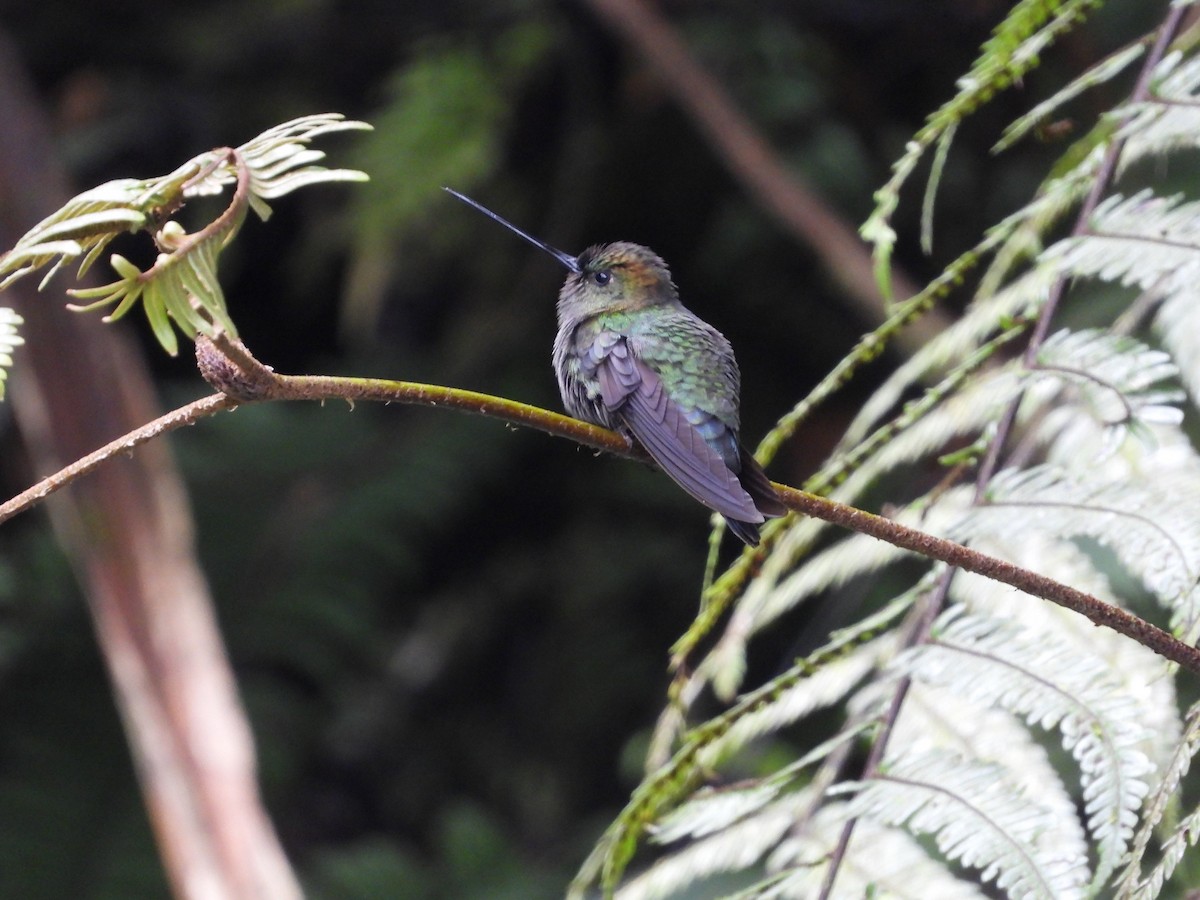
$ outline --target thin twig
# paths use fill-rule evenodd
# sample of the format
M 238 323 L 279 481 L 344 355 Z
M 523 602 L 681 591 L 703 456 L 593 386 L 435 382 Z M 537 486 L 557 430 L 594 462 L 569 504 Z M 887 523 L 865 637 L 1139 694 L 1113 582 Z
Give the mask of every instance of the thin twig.
M 109 460 L 129 453 L 137 447 L 157 437 L 220 411 L 237 407 L 237 401 L 224 394 L 214 394 L 185 405 L 130 432 L 65 467 L 0 505 L 0 524 L 16 515 L 27 510 L 52 494 L 91 472 Z

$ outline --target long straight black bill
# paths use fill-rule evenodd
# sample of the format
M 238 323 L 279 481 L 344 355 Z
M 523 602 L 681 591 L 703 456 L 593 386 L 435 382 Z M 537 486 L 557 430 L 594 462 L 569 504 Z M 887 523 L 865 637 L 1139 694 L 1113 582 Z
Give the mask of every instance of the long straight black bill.
M 536 238 L 520 229 L 504 218 L 465 195 L 449 187 L 442 187 L 445 191 L 512 231 L 530 243 L 553 256 L 569 270 L 574 273 L 579 274 L 581 269 L 576 258 Z

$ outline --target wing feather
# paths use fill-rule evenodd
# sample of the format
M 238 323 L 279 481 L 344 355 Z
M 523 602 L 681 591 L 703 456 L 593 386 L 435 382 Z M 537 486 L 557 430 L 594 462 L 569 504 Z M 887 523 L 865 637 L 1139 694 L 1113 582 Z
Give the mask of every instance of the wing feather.
M 657 373 L 634 355 L 625 340 L 614 344 L 598 365 L 596 372 L 602 399 L 606 407 L 614 412 L 663 470 L 691 496 L 722 515 L 747 523 L 762 523 L 764 518 L 734 472 L 688 420 L 682 409 L 669 397 Z

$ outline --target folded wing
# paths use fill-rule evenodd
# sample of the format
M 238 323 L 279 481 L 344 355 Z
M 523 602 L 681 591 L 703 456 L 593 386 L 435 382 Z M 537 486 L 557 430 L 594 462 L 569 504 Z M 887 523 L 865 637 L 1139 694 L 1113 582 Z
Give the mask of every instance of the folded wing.
M 688 420 L 684 412 L 670 397 L 657 373 L 631 351 L 626 341 L 622 338 L 613 342 L 597 365 L 596 373 L 604 405 L 614 412 L 660 467 L 691 496 L 722 515 L 745 523 L 760 523 L 765 520 L 751 496 L 742 486 L 736 473 Z

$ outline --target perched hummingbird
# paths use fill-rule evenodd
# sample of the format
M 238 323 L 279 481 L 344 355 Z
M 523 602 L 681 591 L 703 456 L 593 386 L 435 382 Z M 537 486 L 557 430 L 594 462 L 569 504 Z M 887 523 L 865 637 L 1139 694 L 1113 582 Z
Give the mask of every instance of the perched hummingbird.
M 528 234 L 465 195 L 444 189 L 557 259 L 570 271 L 557 300 L 558 330 L 553 349 L 553 362 L 563 402 L 572 416 L 624 433 L 638 442 L 666 474 L 697 500 L 725 517 L 732 532 L 748 545 L 758 545 L 760 523 L 787 512 L 755 458 L 738 443 L 740 374 L 731 345 L 724 335 L 683 306 L 664 260 L 646 247 L 626 242 L 595 245 L 574 257 Z

